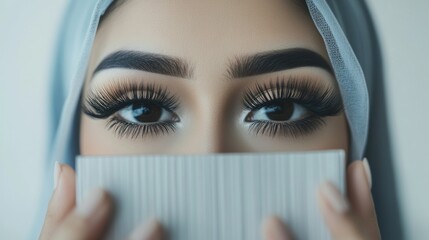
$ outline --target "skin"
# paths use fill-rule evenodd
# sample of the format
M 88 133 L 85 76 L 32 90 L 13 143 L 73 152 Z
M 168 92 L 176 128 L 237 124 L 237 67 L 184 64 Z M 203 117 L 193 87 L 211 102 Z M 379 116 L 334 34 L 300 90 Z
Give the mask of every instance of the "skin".
M 91 53 L 83 94 L 83 100 L 90 91 L 100 89 L 113 81 L 123 80 L 155 82 L 164 86 L 179 97 L 181 105 L 177 113 L 181 122 L 175 132 L 162 135 L 134 138 L 118 138 L 113 131 L 106 128 L 107 120 L 92 118 L 82 113 L 80 125 L 80 150 L 82 155 L 106 155 L 164 153 L 182 154 L 234 152 L 289 151 L 343 149 L 348 152 L 349 139 L 347 122 L 344 113 L 324 118 L 326 124 L 306 136 L 290 137 L 274 137 L 251 134 L 243 120 L 243 111 L 240 104 L 243 91 L 257 83 L 267 83 L 274 77 L 301 77 L 338 90 L 334 76 L 327 71 L 316 67 L 304 67 L 230 80 L 225 79 L 226 66 L 234 57 L 287 48 L 306 48 L 318 53 L 328 61 L 328 56 L 323 42 L 308 13 L 300 6 L 291 0 L 201 1 L 174 1 L 170 0 L 146 1 L 129 0 L 111 12 L 99 26 Z M 318 194 L 321 210 L 334 239 L 379 239 L 379 232 L 370 190 L 369 174 L 362 161 L 355 161 L 347 167 L 348 199 L 343 198 L 335 187 L 327 183 Z M 40 239 L 89 239 L 100 238 L 108 226 L 112 213 L 113 202 L 105 191 L 98 203 L 98 215 L 90 217 L 80 215 L 75 206 L 74 172 L 69 166 L 60 165 L 57 186 L 53 194 Z M 128 69 L 111 69 L 102 71 L 92 76 L 93 71 L 102 60 L 111 53 L 122 49 L 162 54 L 181 58 L 192 64 L 194 74 L 191 79 L 187 79 Z M 261 220 L 261 238 L 266 239 L 293 239 L 293 235 L 279 217 L 267 216 L 265 220 Z M 135 230 L 129 239 L 165 239 L 161 224 L 156 221 Z M 349 207 L 338 211 L 338 201 Z M 334 190 L 327 194 L 326 188 Z
M 113 12 L 102 24 L 97 33 L 91 55 L 85 87 L 85 94 L 91 89 L 97 89 L 118 78 L 124 78 L 136 81 L 142 78 L 148 81 L 163 84 L 180 98 L 183 107 L 179 113 L 182 127 L 174 134 L 138 139 L 117 138 L 112 131 L 106 130 L 106 121 L 92 119 L 84 114 L 81 118 L 80 147 L 82 155 L 92 155 L 162 153 L 188 153 L 276 151 L 336 149 L 348 149 L 347 123 L 344 114 L 327 118 L 324 128 L 306 137 L 294 138 L 249 137 L 248 128 L 242 124 L 239 94 L 256 83 L 267 83 L 274 77 L 305 76 L 313 81 L 318 81 L 329 86 L 335 86 L 336 81 L 331 74 L 318 68 L 310 67 L 277 72 L 233 80 L 225 79 L 226 66 L 232 57 L 239 55 L 245 55 L 280 49 L 300 47 L 316 51 L 326 59 L 328 58 L 323 42 L 308 15 L 298 5 L 281 0 L 271 0 L 269 4 L 261 1 L 246 1 L 246 5 L 239 1 L 218 1 L 214 3 L 207 1 L 128 1 Z M 125 69 L 115 69 L 102 71 L 91 80 L 92 72 L 105 56 L 120 49 L 136 50 L 180 57 L 192 63 L 195 75 L 190 80 L 145 72 Z M 221 11 L 222 19 L 218 19 Z

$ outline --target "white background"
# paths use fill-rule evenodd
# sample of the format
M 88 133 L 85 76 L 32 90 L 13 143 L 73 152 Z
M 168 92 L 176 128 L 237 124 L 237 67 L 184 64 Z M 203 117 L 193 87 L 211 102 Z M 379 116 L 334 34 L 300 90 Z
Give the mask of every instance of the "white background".
M 0 72 L 1 76 L 0 93 L 0 239 L 24 239 L 31 228 L 37 209 L 42 176 L 41 166 L 47 147 L 45 141 L 47 128 L 45 124 L 47 120 L 48 91 L 47 80 L 49 76 L 49 66 L 53 50 L 55 34 L 65 6 L 65 0 L 51 0 L 26 1 L 0 0 Z M 370 0 L 370 6 L 380 32 L 386 66 L 386 78 L 389 116 L 392 135 L 400 200 L 403 217 L 402 221 L 405 227 L 406 239 L 425 239 L 429 234 L 429 197 L 428 182 L 429 158 L 427 154 L 429 131 L 429 82 L 428 78 L 429 62 L 429 13 L 429 1 L 425 0 L 402 1 L 398 0 Z

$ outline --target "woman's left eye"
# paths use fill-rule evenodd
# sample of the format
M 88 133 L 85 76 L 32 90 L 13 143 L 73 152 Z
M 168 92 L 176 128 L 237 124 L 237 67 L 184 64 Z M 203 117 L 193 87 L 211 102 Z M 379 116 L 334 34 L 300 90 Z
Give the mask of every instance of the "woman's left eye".
M 134 103 L 118 111 L 117 115 L 118 114 L 122 119 L 132 123 L 141 125 L 148 124 L 153 124 L 161 122 L 177 122 L 180 120 L 176 114 L 157 103 L 149 101 L 145 101 L 141 102 Z
M 264 122 L 275 122 L 280 123 L 299 120 L 305 118 L 310 112 L 304 107 L 289 100 L 283 100 L 281 101 L 277 101 L 269 103 L 255 110 L 251 111 L 246 115 L 245 120 L 247 122 L 263 121 Z

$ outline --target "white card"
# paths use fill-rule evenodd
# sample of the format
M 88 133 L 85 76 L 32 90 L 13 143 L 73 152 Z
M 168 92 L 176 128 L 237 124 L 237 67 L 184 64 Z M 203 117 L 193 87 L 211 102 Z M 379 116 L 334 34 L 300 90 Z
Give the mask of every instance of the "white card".
M 330 239 L 330 235 L 325 225 L 317 203 L 316 191 L 321 181 L 328 180 L 338 186 L 341 192 L 345 194 L 345 155 L 343 150 L 276 153 L 240 153 L 197 155 L 153 155 L 131 156 L 78 156 L 76 160 L 77 188 L 77 205 L 92 189 L 100 187 L 110 192 L 114 197 L 116 204 L 116 214 L 106 239 L 124 239 L 141 222 L 151 217 L 159 219 L 168 232 L 171 240 L 259 240 L 261 223 L 266 216 L 274 214 L 281 217 L 292 231 L 296 239 Z

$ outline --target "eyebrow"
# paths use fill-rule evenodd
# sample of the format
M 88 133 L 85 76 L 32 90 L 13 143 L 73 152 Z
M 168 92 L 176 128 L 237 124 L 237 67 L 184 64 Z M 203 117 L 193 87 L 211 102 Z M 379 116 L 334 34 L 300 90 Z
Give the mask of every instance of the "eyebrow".
M 93 76 L 97 73 L 103 70 L 114 68 L 122 68 L 131 69 L 155 73 L 166 75 L 183 78 L 192 78 L 193 72 L 190 64 L 183 59 L 177 57 L 173 57 L 159 54 L 150 53 L 135 51 L 127 51 L 121 50 L 113 53 L 104 58 L 94 71 Z
M 305 48 L 293 48 L 259 53 L 248 56 L 237 56 L 231 60 L 227 67 L 226 77 L 230 79 L 235 78 L 240 78 L 303 67 L 318 67 L 327 71 L 333 73 L 331 66 L 320 54 Z M 192 78 L 193 74 L 193 68 L 187 61 L 181 58 L 159 54 L 136 51 L 121 50 L 112 53 L 102 60 L 93 72 L 93 76 L 97 73 L 103 70 L 115 68 L 121 68 L 137 70 L 184 78 Z
M 237 57 L 231 61 L 227 71 L 227 76 L 231 78 L 239 78 L 286 70 L 303 67 L 316 67 L 321 68 L 331 73 L 333 73 L 331 66 L 320 54 L 305 48 L 294 48 L 290 49 L 276 50 L 275 51 L 259 53 L 254 55 Z

